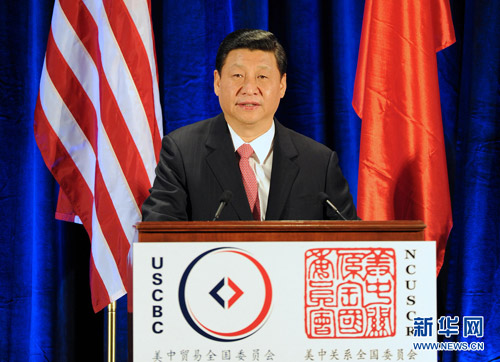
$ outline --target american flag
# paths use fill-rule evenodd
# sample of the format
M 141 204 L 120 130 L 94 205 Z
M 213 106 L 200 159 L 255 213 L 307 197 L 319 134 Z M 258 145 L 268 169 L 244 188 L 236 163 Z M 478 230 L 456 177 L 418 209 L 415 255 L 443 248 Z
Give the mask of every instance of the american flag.
M 141 219 L 140 208 L 152 183 L 161 145 L 162 121 L 151 17 L 151 0 L 56 0 L 41 78 L 39 95 L 36 103 L 34 129 L 35 137 L 45 163 L 57 181 L 64 196 L 60 201 L 68 200 L 70 205 L 83 224 L 91 239 L 90 278 L 93 308 L 97 312 L 126 293 L 127 279 L 127 258 L 130 246 L 137 236 L 134 224 Z

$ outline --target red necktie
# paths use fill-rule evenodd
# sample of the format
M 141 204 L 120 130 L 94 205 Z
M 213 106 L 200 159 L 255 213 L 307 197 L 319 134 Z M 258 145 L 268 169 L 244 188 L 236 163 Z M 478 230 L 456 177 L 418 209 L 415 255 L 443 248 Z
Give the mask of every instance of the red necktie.
M 260 204 L 258 194 L 258 186 L 256 177 L 254 172 L 251 167 L 249 162 L 249 158 L 254 152 L 253 148 L 248 144 L 244 144 L 238 148 L 237 151 L 240 156 L 239 164 L 245 189 L 254 220 L 260 220 Z

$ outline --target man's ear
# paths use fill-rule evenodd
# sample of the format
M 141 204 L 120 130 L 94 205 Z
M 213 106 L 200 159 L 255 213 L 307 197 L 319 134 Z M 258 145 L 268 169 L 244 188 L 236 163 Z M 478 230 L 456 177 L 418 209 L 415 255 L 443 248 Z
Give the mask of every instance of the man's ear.
M 219 96 L 220 84 L 220 75 L 218 71 L 216 70 L 214 70 L 214 91 L 217 96 Z
M 286 78 L 286 74 L 285 72 L 281 78 L 280 83 L 280 98 L 283 98 L 285 94 L 287 86 Z

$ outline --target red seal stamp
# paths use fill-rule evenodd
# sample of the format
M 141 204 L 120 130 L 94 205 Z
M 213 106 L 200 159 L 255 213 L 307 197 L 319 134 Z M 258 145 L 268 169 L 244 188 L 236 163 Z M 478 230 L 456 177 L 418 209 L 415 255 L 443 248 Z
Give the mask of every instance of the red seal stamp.
M 309 338 L 377 338 L 394 336 L 396 323 L 396 262 L 394 249 L 388 248 L 318 248 L 308 250 L 305 254 L 305 325 L 306 333 Z

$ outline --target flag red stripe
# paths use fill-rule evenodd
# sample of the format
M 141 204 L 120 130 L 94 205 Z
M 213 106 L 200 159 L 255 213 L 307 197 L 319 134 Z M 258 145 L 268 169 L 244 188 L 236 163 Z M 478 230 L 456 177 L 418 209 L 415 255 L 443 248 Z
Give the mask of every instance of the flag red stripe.
M 81 0 L 59 0 L 62 9 L 69 22 L 80 40 L 92 58 L 97 67 L 101 63 L 99 46 L 98 41 L 98 27 L 86 6 Z
M 159 131 L 154 109 L 155 109 L 153 89 L 153 81 L 148 56 L 146 50 L 134 23 L 130 16 L 126 7 L 123 1 L 118 1 L 104 0 L 103 3 L 105 7 L 111 27 L 115 36 L 136 86 L 142 102 L 148 121 L 155 150 L 161 149 L 161 137 L 158 137 Z M 137 51 L 133 54 L 126 50 L 133 47 Z
M 69 198 L 71 196 L 75 203 L 75 210 L 82 220 L 89 235 L 92 235 L 92 215 L 91 215 L 93 200 L 93 196 L 78 168 L 75 164 L 57 135 L 52 128 L 43 111 L 39 95 L 35 110 L 35 118 L 34 125 L 36 141 L 44 159 L 46 165 L 52 173 Z M 78 193 L 72 191 L 76 188 Z
M 130 245 L 124 232 L 105 183 L 102 176 L 99 166 L 98 165 L 96 172 L 96 183 L 95 200 L 97 217 L 103 234 L 106 240 L 116 262 L 120 274 L 123 280 L 126 280 L 127 274 L 127 257 Z
M 60 188 L 59 192 L 55 217 L 58 220 L 70 222 L 75 222 L 76 213 L 73 208 L 70 201 L 64 193 L 65 192 Z
M 94 259 L 93 255 L 91 253 L 90 257 L 89 270 L 89 276 L 91 288 L 91 296 L 93 303 L 93 308 L 95 312 L 99 311 L 108 306 L 110 302 L 110 296 L 100 275 L 97 270 Z
M 152 18 L 152 13 L 151 2 L 152 1 L 148 0 L 147 1 L 149 16 L 148 22 L 151 29 L 153 28 L 153 25 L 151 20 Z M 158 80 L 159 79 L 159 75 L 157 63 L 157 58 L 156 51 L 155 51 L 153 55 L 154 56 L 155 64 L 156 79 Z M 159 156 L 161 148 L 161 147 L 156 148 L 155 146 L 155 150 L 157 150 L 156 154 L 157 162 L 159 161 Z M 153 43 L 153 48 L 156 50 L 156 44 L 154 36 L 152 39 Z M 160 146 L 161 144 L 161 133 L 160 135 Z
M 159 147 L 155 141 L 155 149 L 156 163 L 160 162 L 159 161 L 159 157 L 161 148 L 162 136 L 160 131 L 155 137 L 159 137 Z M 159 73 L 157 64 L 156 46 L 156 42 L 154 36 L 152 39 L 154 52 L 153 55 L 155 64 L 156 80 L 158 81 L 159 77 Z M 152 15 L 151 1 L 147 0 L 147 1 L 149 16 L 148 20 L 149 26 L 152 30 L 153 28 L 152 20 Z
M 101 120 L 111 143 L 121 168 L 129 184 L 132 185 L 131 190 L 137 205 L 140 208 L 145 199 L 149 194 L 150 181 L 136 145 L 124 120 L 121 111 L 107 82 L 103 81 L 101 84 L 101 93 L 103 96 L 101 100 Z
M 97 119 L 94 106 L 83 88 L 57 47 L 51 30 L 49 34 L 47 49 L 50 49 L 46 56 L 46 63 L 47 71 L 56 89 L 90 143 L 95 153 L 97 154 Z

